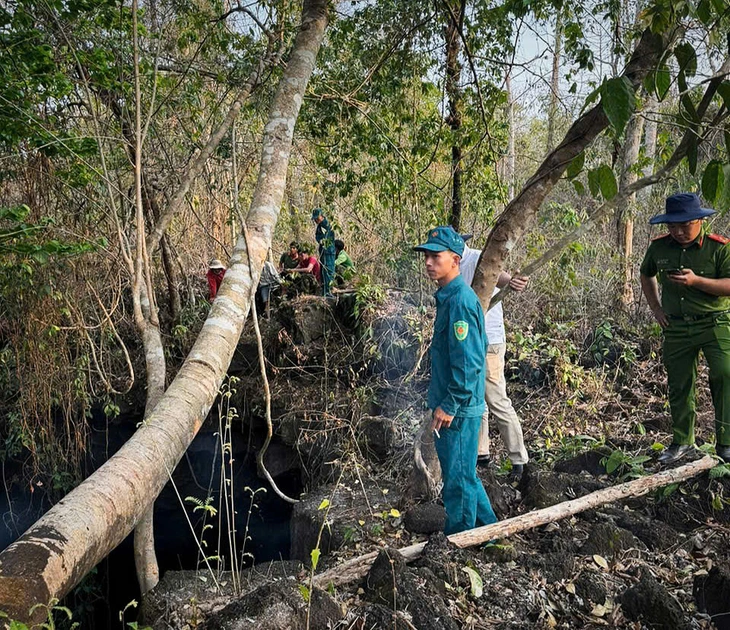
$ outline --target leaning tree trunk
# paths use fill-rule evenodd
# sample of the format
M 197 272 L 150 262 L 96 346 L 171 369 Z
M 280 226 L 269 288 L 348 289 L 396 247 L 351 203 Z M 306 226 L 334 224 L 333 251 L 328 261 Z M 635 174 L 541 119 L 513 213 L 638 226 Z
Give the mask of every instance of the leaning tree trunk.
M 328 0 L 305 0 L 301 26 L 272 104 L 264 133 L 259 176 L 247 219 L 250 249 L 246 249 L 246 240 L 240 236 L 218 296 L 194 346 L 177 376 L 141 427 L 117 454 L 55 506 L 0 555 L 0 609 L 20 620 L 29 619 L 31 607 L 64 595 L 129 534 L 160 492 L 202 424 L 214 401 L 238 341 L 271 240 L 283 198 L 294 127 L 328 20 Z
M 600 103 L 584 114 L 571 126 L 561 144 L 548 155 L 537 171 L 526 183 L 516 198 L 510 202 L 496 223 L 480 256 L 472 286 L 479 297 L 484 309 L 488 310 L 492 293 L 505 260 L 533 220 L 540 206 L 566 169 L 569 163 L 585 149 L 608 125 L 608 120 Z M 651 69 L 655 66 L 674 37 L 674 32 L 668 30 L 661 34 L 656 34 L 647 29 L 642 35 L 623 74 L 637 90 Z

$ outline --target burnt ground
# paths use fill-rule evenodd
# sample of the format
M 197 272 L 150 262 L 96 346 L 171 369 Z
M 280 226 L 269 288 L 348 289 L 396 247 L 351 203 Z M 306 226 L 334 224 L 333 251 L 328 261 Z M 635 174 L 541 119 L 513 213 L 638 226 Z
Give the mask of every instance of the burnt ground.
M 275 431 L 280 443 L 294 450 L 308 493 L 293 513 L 292 560 L 277 582 L 252 582 L 242 595 L 195 605 L 196 616 L 184 614 L 190 595 L 175 586 L 178 604 L 146 619 L 156 628 L 338 628 L 352 630 L 383 628 L 431 630 L 471 628 L 525 629 L 529 628 L 730 629 L 730 469 L 722 466 L 681 484 L 591 510 L 503 539 L 467 549 L 457 549 L 439 533 L 444 517 L 440 503 L 417 498 L 411 482 L 413 439 L 422 417 L 428 365 L 423 340 L 429 338 L 429 318 L 410 301 L 392 297 L 370 320 L 366 335 L 333 308 L 311 299 L 298 317 L 296 305 L 289 305 L 285 315 L 264 325 Z M 507 385 L 523 424 L 531 460 L 519 484 L 510 484 L 498 434 L 493 430 L 493 466 L 479 471 L 500 519 L 555 504 L 659 470 L 655 461 L 662 444 L 669 442 L 664 376 L 657 358 L 658 340 L 648 335 L 618 330 L 597 350 L 596 338 L 546 329 L 511 339 Z M 319 538 L 317 573 L 372 550 L 381 552 L 367 577 L 323 591 L 312 587 L 310 565 Z M 698 428 L 699 449 L 711 451 L 712 415 L 705 375 L 701 373 Z M 255 392 L 261 390 L 253 360 L 239 366 L 241 402 L 256 416 Z M 427 539 L 422 556 L 407 565 L 395 550 Z M 173 576 L 164 578 L 157 597 L 167 601 L 164 589 Z

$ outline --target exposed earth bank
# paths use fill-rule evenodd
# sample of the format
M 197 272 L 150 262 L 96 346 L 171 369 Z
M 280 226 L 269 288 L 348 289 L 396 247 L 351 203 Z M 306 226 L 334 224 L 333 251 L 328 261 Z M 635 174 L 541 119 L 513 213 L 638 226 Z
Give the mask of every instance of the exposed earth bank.
M 438 500 L 429 500 L 413 471 L 413 443 L 423 416 L 428 367 L 427 344 L 431 323 L 426 311 L 407 296 L 393 293 L 376 308 L 365 308 L 354 293 L 340 297 L 336 303 L 309 296 L 287 303 L 262 323 L 276 445 L 265 460 L 273 476 L 298 468 L 307 491 L 292 513 L 290 560 L 255 566 L 237 577 L 222 573 L 214 580 L 203 572 L 168 572 L 144 605 L 144 622 L 154 628 L 289 629 L 311 628 L 452 630 L 463 628 L 654 628 L 659 629 L 730 628 L 730 470 L 722 466 L 682 484 L 670 486 L 652 494 L 602 507 L 501 540 L 468 549 L 455 548 L 440 532 L 444 516 Z M 531 460 L 520 483 L 510 484 L 494 431 L 494 465 L 479 471 L 500 519 L 562 502 L 656 470 L 655 457 L 668 425 L 655 341 L 616 330 L 607 346 L 596 354 L 596 333 L 574 333 L 569 350 L 541 330 L 522 340 L 509 359 L 510 391 L 523 420 Z M 262 390 L 254 337 L 245 334 L 230 373 L 240 378 L 235 403 L 251 410 L 247 421 L 254 436 L 264 427 Z M 311 577 L 350 558 L 374 551 L 380 552 L 365 579 L 321 591 Z M 422 555 L 408 565 L 396 550 L 423 539 L 428 542 Z M 706 392 L 701 392 L 700 436 L 713 433 Z

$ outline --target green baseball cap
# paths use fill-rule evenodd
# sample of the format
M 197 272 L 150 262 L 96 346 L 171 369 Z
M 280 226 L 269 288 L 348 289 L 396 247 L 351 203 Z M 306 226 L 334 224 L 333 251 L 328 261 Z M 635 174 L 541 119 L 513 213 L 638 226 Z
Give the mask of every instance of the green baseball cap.
M 414 250 L 424 252 L 428 251 L 433 252 L 437 252 L 449 250 L 462 257 L 465 248 L 465 244 L 460 234 L 455 231 L 451 226 L 438 226 L 429 231 L 426 242 L 415 247 Z
M 315 208 L 312 212 L 311 219 L 314 220 L 318 218 L 319 216 L 323 215 L 323 210 L 320 208 Z

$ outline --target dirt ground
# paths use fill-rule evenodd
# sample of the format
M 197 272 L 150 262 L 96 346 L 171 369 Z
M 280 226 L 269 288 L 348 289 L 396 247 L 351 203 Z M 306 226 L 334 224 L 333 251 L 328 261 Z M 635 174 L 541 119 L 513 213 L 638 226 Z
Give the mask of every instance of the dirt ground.
M 428 371 L 427 343 L 431 326 L 428 313 L 403 296 L 391 297 L 364 327 L 317 300 L 289 306 L 283 316 L 264 325 L 276 436 L 297 452 L 311 503 L 300 510 L 310 524 L 299 528 L 300 569 L 291 573 L 300 591 L 282 591 L 278 601 L 290 601 L 289 614 L 273 619 L 253 615 L 251 602 L 237 604 L 251 624 L 229 610 L 220 619 L 212 612 L 204 627 L 239 628 L 443 629 L 618 628 L 633 629 L 730 629 L 730 466 L 720 466 L 687 482 L 595 509 L 508 538 L 460 550 L 438 533 L 444 518 L 438 501 L 420 501 L 412 492 L 413 440 L 422 419 Z M 585 334 L 557 329 L 529 330 L 508 339 L 508 389 L 521 419 L 531 459 L 520 482 L 512 484 L 497 429 L 491 426 L 493 465 L 478 470 L 500 519 L 575 498 L 602 488 L 658 471 L 656 456 L 671 439 L 663 370 L 658 358 L 659 338 L 614 327 L 608 336 L 605 328 Z M 323 591 L 311 589 L 311 550 L 320 540 L 317 573 L 353 557 L 377 550 L 380 554 L 366 579 Z M 698 402 L 698 449 L 687 460 L 712 452 L 713 418 L 706 377 L 701 368 Z M 249 400 L 258 387 L 254 362 L 241 369 L 242 398 Z M 409 565 L 394 550 L 422 540 L 429 540 L 422 556 Z M 316 533 L 327 530 L 326 543 Z

